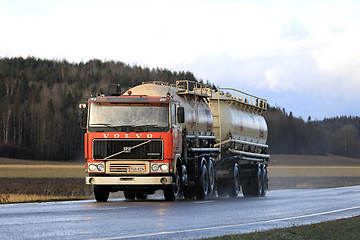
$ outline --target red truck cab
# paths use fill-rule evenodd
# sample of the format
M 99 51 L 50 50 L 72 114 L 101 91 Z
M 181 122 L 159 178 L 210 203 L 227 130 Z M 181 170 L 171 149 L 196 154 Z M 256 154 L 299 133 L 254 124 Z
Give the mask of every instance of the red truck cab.
M 176 160 L 181 154 L 181 128 L 175 113 L 177 104 L 168 97 L 153 97 L 141 95 L 133 95 L 107 96 L 101 95 L 97 97 L 91 97 L 88 101 L 87 125 L 84 142 L 85 146 L 86 169 L 87 173 L 86 184 L 94 185 L 94 193 L 97 201 L 107 201 L 110 192 L 123 191 L 126 199 L 146 199 L 147 194 L 151 194 L 158 190 L 163 190 L 166 200 L 173 200 L 178 192 L 177 179 Z

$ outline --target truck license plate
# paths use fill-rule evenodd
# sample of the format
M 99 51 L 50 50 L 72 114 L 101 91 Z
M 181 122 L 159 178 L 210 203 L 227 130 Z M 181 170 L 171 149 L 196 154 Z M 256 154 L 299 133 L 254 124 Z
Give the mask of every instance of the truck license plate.
M 145 166 L 130 166 L 130 172 L 145 172 Z

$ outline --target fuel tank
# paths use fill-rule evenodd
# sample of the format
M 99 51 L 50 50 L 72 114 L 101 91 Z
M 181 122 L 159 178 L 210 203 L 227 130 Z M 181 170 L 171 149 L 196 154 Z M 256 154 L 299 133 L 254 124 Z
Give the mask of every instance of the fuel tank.
M 266 110 L 266 100 L 254 97 L 254 96 L 242 94 L 242 98 L 235 97 L 232 95 L 226 94 L 212 93 L 212 96 L 209 100 L 209 105 L 214 118 L 214 131 L 217 141 L 229 139 L 230 135 L 234 139 L 262 144 L 266 144 L 268 132 L 267 125 L 265 119 L 262 115 L 262 112 Z
M 187 130 L 189 134 L 195 134 L 196 131 L 199 135 L 208 136 L 214 134 L 217 142 L 227 140 L 230 136 L 234 139 L 262 144 L 266 144 L 268 131 L 266 122 L 262 114 L 266 109 L 266 100 L 249 95 L 236 90 L 230 89 L 234 94 L 224 94 L 207 89 L 205 96 L 198 88 L 191 91 L 188 89 L 180 89 L 174 86 L 152 83 L 146 83 L 129 89 L 132 95 L 143 95 L 164 97 L 169 96 L 175 101 L 179 102 L 179 106 L 184 107 L 185 113 L 185 122 L 182 128 Z M 195 109 L 198 109 L 197 114 Z
M 143 95 L 164 97 L 169 96 L 175 101 L 179 102 L 179 107 L 184 107 L 185 115 L 185 121 L 182 125 L 184 131 L 186 129 L 189 135 L 197 133 L 202 136 L 210 136 L 213 131 L 213 119 L 211 111 L 209 106 L 202 97 L 197 97 L 195 102 L 194 94 L 186 93 L 179 91 L 179 89 L 174 86 L 170 86 L 162 84 L 154 83 L 144 83 L 144 84 L 136 86 L 128 90 L 124 95 L 127 95 L 130 90 L 132 95 Z M 195 109 L 198 109 L 197 114 Z

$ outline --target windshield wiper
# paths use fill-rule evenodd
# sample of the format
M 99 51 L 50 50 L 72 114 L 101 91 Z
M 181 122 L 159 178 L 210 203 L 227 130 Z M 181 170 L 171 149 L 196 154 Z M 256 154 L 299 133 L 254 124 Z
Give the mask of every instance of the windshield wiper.
M 153 124 L 145 124 L 141 125 L 135 125 L 135 127 L 157 127 L 157 125 Z
M 91 124 L 90 127 L 104 126 L 112 128 L 116 130 L 118 130 L 118 126 L 119 128 L 120 126 L 113 125 L 108 123 L 98 123 L 94 124 Z

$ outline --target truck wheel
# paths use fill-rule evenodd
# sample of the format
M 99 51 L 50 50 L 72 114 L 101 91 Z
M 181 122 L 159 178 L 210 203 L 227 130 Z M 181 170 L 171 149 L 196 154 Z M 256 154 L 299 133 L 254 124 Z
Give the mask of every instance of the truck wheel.
M 233 178 L 229 180 L 229 197 L 237 197 L 239 193 L 240 187 L 240 177 L 239 168 L 237 164 L 235 164 L 233 172 Z
M 263 198 L 266 194 L 268 190 L 268 183 L 267 170 L 266 165 L 263 165 L 262 168 L 262 192 L 261 196 L 263 196 Z
M 124 192 L 124 196 L 126 200 L 135 200 L 135 192 L 133 191 L 125 190 Z
M 207 165 L 205 161 L 204 162 L 200 171 L 200 178 L 198 184 L 196 195 L 196 198 L 199 199 L 204 199 L 207 197 L 209 188 L 209 174 Z
M 102 186 L 94 185 L 93 189 L 94 191 L 95 198 L 97 202 L 107 202 L 109 195 L 109 191 L 107 187 Z
M 174 176 L 173 177 L 174 183 L 170 185 L 166 186 L 165 185 L 164 192 L 164 196 L 167 202 L 168 201 L 175 201 L 177 198 L 178 194 L 181 184 L 181 178 L 179 174 L 179 169 L 180 168 L 176 167 L 176 172 Z
M 211 158 L 209 158 L 209 191 L 208 189 L 209 194 L 210 194 L 214 192 L 215 184 L 215 168 L 213 162 Z
M 263 190 L 263 179 L 261 167 L 262 166 L 258 165 L 257 174 L 256 176 L 252 177 L 250 181 L 251 181 L 252 195 L 253 196 L 258 197 L 262 196 Z

